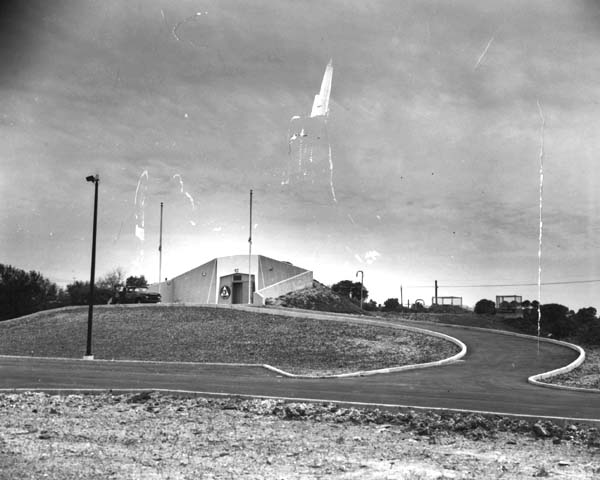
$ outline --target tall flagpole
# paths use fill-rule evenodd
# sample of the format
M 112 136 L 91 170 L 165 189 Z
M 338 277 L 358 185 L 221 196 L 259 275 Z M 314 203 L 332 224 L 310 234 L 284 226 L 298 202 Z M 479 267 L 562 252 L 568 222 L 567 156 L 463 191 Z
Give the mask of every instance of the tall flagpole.
M 161 274 L 162 264 L 162 237 L 163 215 L 163 202 L 161 202 L 160 205 L 160 223 L 159 246 L 158 248 L 159 252 L 159 264 L 158 287 L 158 292 L 160 295 L 161 291 L 161 278 L 162 272 Z
M 251 188 L 250 193 L 250 210 L 249 219 L 250 217 L 249 226 L 249 240 L 248 238 L 249 246 L 249 257 L 248 262 L 249 260 L 248 279 L 248 303 L 252 305 L 252 292 L 251 269 L 251 262 L 252 240 L 252 206 L 253 192 Z

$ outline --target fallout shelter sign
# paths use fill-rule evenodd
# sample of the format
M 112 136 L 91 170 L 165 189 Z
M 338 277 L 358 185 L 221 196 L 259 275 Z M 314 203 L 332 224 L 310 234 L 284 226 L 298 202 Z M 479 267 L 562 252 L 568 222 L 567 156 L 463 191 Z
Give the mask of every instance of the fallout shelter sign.
M 231 291 L 229 287 L 230 286 L 223 286 L 220 291 L 220 294 L 221 298 L 226 299 L 230 297 L 231 295 Z

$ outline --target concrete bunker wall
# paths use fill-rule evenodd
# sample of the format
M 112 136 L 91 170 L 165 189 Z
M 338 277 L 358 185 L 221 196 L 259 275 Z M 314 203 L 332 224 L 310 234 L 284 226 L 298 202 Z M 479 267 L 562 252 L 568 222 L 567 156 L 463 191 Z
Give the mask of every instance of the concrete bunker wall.
M 172 279 L 160 284 L 160 291 L 163 303 L 215 303 L 216 287 L 216 271 L 217 267 L 216 258 L 206 263 Z M 153 284 L 152 288 L 158 292 L 158 284 Z
M 247 255 L 236 255 L 232 256 L 216 258 L 200 266 L 160 284 L 160 291 L 163 303 L 188 303 L 211 304 L 248 302 L 248 268 L 250 267 L 252 275 L 254 296 L 253 303 L 264 304 L 264 300 L 269 297 L 276 297 L 292 291 L 312 286 L 312 272 L 289 263 L 258 255 L 254 255 L 249 259 Z M 239 289 L 239 282 L 234 282 L 233 275 L 245 277 L 245 288 Z M 224 299 L 220 294 L 220 290 L 226 283 L 230 290 L 230 296 Z M 246 292 L 234 300 L 234 283 L 236 284 L 235 293 Z M 159 283 L 150 286 L 155 290 L 159 290 Z

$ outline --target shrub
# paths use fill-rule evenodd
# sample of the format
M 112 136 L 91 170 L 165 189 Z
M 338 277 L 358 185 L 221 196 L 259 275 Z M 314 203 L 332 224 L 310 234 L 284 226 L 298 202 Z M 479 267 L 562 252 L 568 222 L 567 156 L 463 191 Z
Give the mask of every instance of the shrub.
M 485 299 L 480 299 L 476 304 L 474 310 L 475 314 L 495 314 L 496 312 L 495 302 L 491 300 Z

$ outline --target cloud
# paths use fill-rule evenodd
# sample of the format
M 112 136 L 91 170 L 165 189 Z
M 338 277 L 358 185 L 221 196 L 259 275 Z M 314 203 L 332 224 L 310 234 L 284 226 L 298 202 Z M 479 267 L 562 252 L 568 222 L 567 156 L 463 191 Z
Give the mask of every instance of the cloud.
M 370 250 L 365 252 L 365 253 L 361 255 L 357 253 L 353 256 L 361 263 L 363 263 L 368 265 L 372 265 L 381 255 L 378 251 L 374 250 Z

